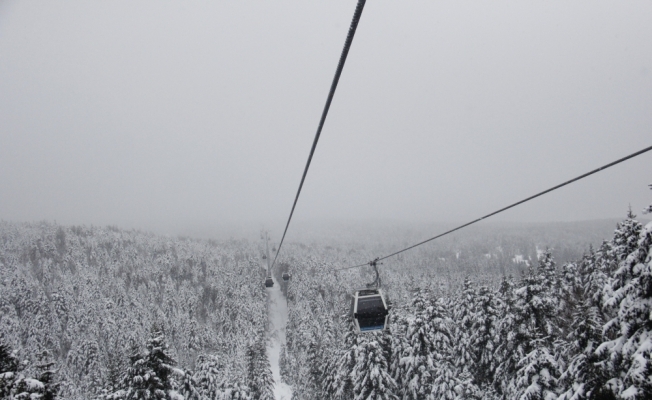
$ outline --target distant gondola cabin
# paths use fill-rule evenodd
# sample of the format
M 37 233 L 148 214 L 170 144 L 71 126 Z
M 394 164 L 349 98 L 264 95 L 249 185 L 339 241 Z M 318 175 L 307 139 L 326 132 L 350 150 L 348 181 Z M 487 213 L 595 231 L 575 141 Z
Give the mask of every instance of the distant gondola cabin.
M 272 278 L 271 277 L 267 277 L 265 281 L 265 287 L 268 288 L 273 287 L 274 283 Z

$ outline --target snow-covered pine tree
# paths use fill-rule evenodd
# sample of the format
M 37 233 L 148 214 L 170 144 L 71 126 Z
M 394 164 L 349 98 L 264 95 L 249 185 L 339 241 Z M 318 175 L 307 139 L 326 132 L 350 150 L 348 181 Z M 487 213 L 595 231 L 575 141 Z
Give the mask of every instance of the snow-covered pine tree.
M 568 344 L 566 348 L 568 355 L 568 361 L 566 369 L 560 377 L 560 387 L 565 391 L 559 396 L 559 400 L 584 399 L 605 399 L 603 391 L 606 380 L 599 365 L 599 358 L 595 351 L 602 341 L 602 329 L 603 323 L 602 314 L 597 306 L 593 305 L 591 298 L 587 298 L 575 307 L 571 326 L 571 331 L 568 336 Z
M 431 374 L 433 378 L 431 392 L 432 398 L 436 400 L 440 399 L 445 400 L 454 399 L 456 396 L 455 388 L 457 383 L 453 361 L 452 334 L 452 321 L 447 310 L 448 308 L 445 299 L 441 298 L 436 301 L 426 308 L 424 315 L 428 322 L 430 331 L 429 334 L 433 349 L 432 357 L 434 362 Z
M 145 358 L 143 356 L 137 343 L 131 342 L 129 358 L 129 366 L 123 378 L 121 389 L 116 392 L 113 396 L 113 398 L 120 399 L 130 399 L 137 400 L 149 398 L 148 385 L 148 371 Z
M 117 352 L 109 352 L 106 356 L 107 359 L 106 364 L 107 368 L 106 378 L 104 384 L 103 393 L 108 394 L 116 392 L 120 387 L 122 378 L 126 367 L 123 359 L 126 357 L 122 354 Z
M 369 399 L 380 400 L 384 400 L 399 399 L 395 394 L 397 385 L 389 373 L 389 365 L 383 342 L 391 340 L 383 333 L 375 332 L 366 334 L 360 338 L 359 342 L 355 349 L 355 364 L 353 368 L 353 376 L 355 376 L 353 391 L 353 398 L 356 400 L 365 400 Z
M 416 400 L 427 399 L 432 391 L 433 373 L 435 361 L 433 357 L 435 353 L 435 345 L 432 341 L 433 337 L 427 310 L 430 306 L 430 294 L 428 290 L 422 289 L 417 289 L 412 300 L 411 307 L 412 316 L 406 319 L 405 339 L 402 349 L 395 349 L 396 353 L 401 355 L 397 371 L 395 375 L 397 382 L 400 382 L 400 392 L 403 398 Z
M 510 398 L 539 399 L 556 397 L 557 388 L 557 380 L 561 372 L 561 367 L 555 356 L 555 343 L 561 332 L 557 321 L 558 301 L 555 291 L 556 278 L 554 261 L 548 250 L 541 256 L 536 272 L 531 267 L 528 274 L 523 280 L 522 286 L 515 291 L 516 298 L 513 308 L 515 316 L 513 326 L 515 331 L 511 338 L 514 343 L 513 354 L 504 361 L 507 365 L 505 370 L 516 369 L 515 373 L 503 388 L 503 394 Z
M 17 379 L 17 375 L 20 364 L 16 352 L 12 351 L 8 345 L 0 337 L 0 398 L 4 399 L 7 398 L 11 395 L 15 380 Z
M 604 289 L 610 288 L 612 276 L 618 266 L 614 256 L 613 243 L 609 240 L 605 240 L 595 253 L 593 262 L 595 266 L 589 274 L 585 284 L 585 292 L 586 296 L 590 296 L 594 305 L 598 306 L 604 315 L 603 319 L 608 320 L 614 316 L 608 315 L 614 310 L 604 306 L 610 291 Z
M 176 392 L 180 395 L 186 400 L 203 400 L 200 392 L 196 382 L 193 375 L 194 375 L 192 371 L 181 371 L 184 372 L 183 376 L 177 378 L 179 382 L 178 383 Z
M 404 394 L 407 383 L 403 381 L 403 376 L 401 366 L 401 358 L 409 355 L 409 345 L 406 338 L 406 334 L 408 329 L 408 321 L 407 310 L 394 308 L 393 316 L 389 326 L 391 333 L 392 342 L 390 343 L 392 350 L 392 355 L 390 361 L 389 370 L 391 375 L 395 381 L 397 386 L 397 395 L 402 398 Z
M 25 374 L 25 371 L 19 371 L 22 367 L 16 363 L 19 366 L 13 371 L 6 371 L 0 375 L 0 389 L 3 393 L 3 398 L 20 400 L 23 399 L 31 399 L 54 400 L 58 398 L 58 393 L 60 384 L 55 381 L 55 372 L 54 364 L 48 351 L 44 350 L 38 357 L 37 365 L 30 371 L 35 373 L 36 379 Z M 5 365 L 9 365 L 13 370 L 15 353 L 5 360 Z
M 623 263 L 629 255 L 639 248 L 639 240 L 641 231 L 643 227 L 641 223 L 635 219 L 636 215 L 629 208 L 626 219 L 619 223 L 618 224 L 612 240 L 613 251 L 613 255 L 618 266 L 618 270 L 620 270 Z M 623 271 L 617 272 L 616 277 L 620 279 L 628 279 L 627 274 L 623 275 Z
M 274 382 L 269 361 L 267 356 L 264 336 L 261 332 L 258 336 L 257 340 L 250 343 L 247 349 L 247 385 L 251 391 L 251 397 L 255 400 L 274 400 L 274 395 L 273 390 L 274 386 Z
M 221 393 L 220 389 L 222 384 L 222 369 L 216 356 L 201 354 L 197 359 L 196 363 L 197 367 L 193 376 L 197 389 L 204 398 L 215 398 Z
M 322 362 L 323 362 L 321 349 L 317 339 L 314 335 L 313 337 L 308 345 L 307 353 L 308 375 L 308 391 L 318 399 L 322 390 L 323 372 Z
M 477 354 L 471 340 L 473 326 L 477 303 L 477 295 L 475 286 L 468 277 L 465 277 L 461 293 L 454 301 L 452 316 L 454 324 L 454 355 L 453 362 L 459 374 L 466 371 L 473 376 L 477 369 Z
M 635 220 L 630 212 L 627 219 L 619 225 L 614 238 L 615 255 L 620 264 L 612 282 L 605 290 L 607 292 L 605 306 L 613 308 L 617 313 L 604 327 L 605 332 L 614 338 L 603 343 L 598 349 L 598 353 L 608 358 L 604 365 L 604 372 L 612 378 L 607 383 L 613 392 L 622 398 L 639 399 L 652 398 L 652 365 L 650 361 L 652 349 L 652 287 L 652 223 L 648 224 L 644 228 Z
M 137 344 L 133 341 L 130 352 L 130 366 L 127 370 L 122 385 L 122 390 L 116 393 L 115 397 L 130 400 L 170 400 L 174 383 L 174 375 L 177 371 L 173 368 L 176 362 L 168 353 L 168 347 L 163 333 L 158 327 L 154 326 L 151 332 L 151 336 L 146 345 L 147 351 L 142 355 Z M 177 375 L 184 375 L 182 372 Z
M 470 400 L 491 399 L 495 397 L 488 396 L 481 390 L 478 387 L 474 382 L 473 376 L 467 369 L 463 369 L 456 377 L 458 383 L 457 384 L 454 389 L 456 394 L 455 400 Z
M 41 400 L 52 400 L 56 399 L 59 391 L 60 383 L 57 382 L 55 377 L 56 371 L 55 363 L 49 351 L 45 350 L 41 353 L 36 369 L 38 379 L 43 385 L 43 389 L 39 394 Z
M 478 289 L 477 300 L 477 309 L 473 316 L 472 323 L 470 330 L 470 338 L 471 348 L 474 353 L 474 358 L 476 361 L 475 368 L 472 372 L 473 382 L 485 392 L 490 392 L 493 383 L 495 371 L 498 364 L 498 360 L 495 353 L 498 345 L 499 331 L 499 323 L 501 315 L 502 306 L 497 297 L 489 288 L 483 286 Z
M 608 279 L 607 273 L 612 269 L 611 265 L 612 249 L 610 242 L 605 241 L 597 252 L 590 248 L 589 253 L 583 257 L 579 263 L 567 263 L 563 268 L 564 315 L 567 334 L 565 338 L 565 343 L 557 348 L 558 354 L 557 358 L 565 361 L 565 369 L 560 378 L 559 383 L 562 393 L 559 398 L 563 400 L 588 398 L 593 399 L 609 399 L 610 394 L 606 390 L 605 384 L 608 378 L 600 366 L 602 362 L 601 357 L 596 354 L 596 349 L 604 341 L 603 328 L 605 316 L 602 306 L 603 288 Z M 565 316 L 570 313 L 570 317 Z
M 513 355 L 517 348 L 517 340 L 521 341 L 521 337 L 517 335 L 517 329 L 516 325 L 517 317 L 514 308 L 515 299 L 514 288 L 515 285 L 511 276 L 503 276 L 499 289 L 496 293 L 501 307 L 499 314 L 500 318 L 498 322 L 498 334 L 496 338 L 496 348 L 494 355 L 496 366 L 494 374 L 493 386 L 497 393 L 504 397 L 508 384 L 516 370 L 516 365 L 519 359 Z
M 163 331 L 159 329 L 154 329 L 151 337 L 146 344 L 147 350 L 145 361 L 147 368 L 154 374 L 149 377 L 151 384 L 150 389 L 153 394 L 159 398 L 163 399 L 169 396 L 169 391 L 173 388 L 174 372 L 174 367 L 177 363 L 168 353 L 168 348 Z
M 325 367 L 325 374 L 323 384 L 324 398 L 339 400 L 349 400 L 354 397 L 353 392 L 354 383 L 357 382 L 357 376 L 354 375 L 354 368 L 356 364 L 356 351 L 360 337 L 355 331 L 353 323 L 349 318 L 345 317 L 349 322 L 347 325 L 348 329 L 344 339 L 344 346 L 341 351 L 333 352 Z

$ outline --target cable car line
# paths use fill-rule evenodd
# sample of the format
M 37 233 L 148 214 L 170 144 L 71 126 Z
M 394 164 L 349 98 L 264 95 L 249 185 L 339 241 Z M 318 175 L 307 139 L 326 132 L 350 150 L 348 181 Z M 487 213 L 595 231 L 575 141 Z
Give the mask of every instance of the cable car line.
M 319 139 L 336 89 L 351 45 L 354 36 L 365 4 L 367 0 L 358 0 L 356 7 L 350 26 L 333 80 L 331 86 L 313 142 L 309 155 L 291 211 L 281 240 L 272 264 L 271 269 L 273 269 L 285 237 L 306 177 L 309 168 Z
M 399 254 L 454 232 L 461 229 L 507 210 L 529 201 L 548 193 L 601 171 L 652 150 L 652 146 L 650 146 L 627 156 L 617 160 L 553 187 L 505 207 L 479 218 L 459 226 L 455 228 L 400 250 L 385 256 L 376 258 L 375 260 L 362 264 L 342 268 L 334 269 L 336 271 L 358 268 L 365 266 L 375 266 L 377 262 Z

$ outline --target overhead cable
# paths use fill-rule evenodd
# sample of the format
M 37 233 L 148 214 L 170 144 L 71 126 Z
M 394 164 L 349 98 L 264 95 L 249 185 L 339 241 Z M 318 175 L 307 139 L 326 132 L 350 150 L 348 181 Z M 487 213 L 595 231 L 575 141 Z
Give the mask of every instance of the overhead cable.
M 439 238 L 476 223 L 507 210 L 534 199 L 543 195 L 570 184 L 601 171 L 652 150 L 652 146 L 650 146 L 627 156 L 617 160 L 598 168 L 572 179 L 529 197 L 505 207 L 479 218 L 459 226 L 455 228 L 400 250 L 385 256 L 377 258 L 375 260 L 362 264 L 341 268 L 335 269 L 335 271 L 358 268 L 365 266 L 372 265 L 377 262 L 399 254 Z
M 294 201 L 287 223 L 273 262 L 271 269 L 273 269 L 277 258 L 280 251 L 290 223 L 309 168 L 319 139 L 336 89 L 355 33 L 365 4 L 367 0 L 358 0 L 357 4 L 339 61 L 322 114 L 313 142 L 309 155 Z

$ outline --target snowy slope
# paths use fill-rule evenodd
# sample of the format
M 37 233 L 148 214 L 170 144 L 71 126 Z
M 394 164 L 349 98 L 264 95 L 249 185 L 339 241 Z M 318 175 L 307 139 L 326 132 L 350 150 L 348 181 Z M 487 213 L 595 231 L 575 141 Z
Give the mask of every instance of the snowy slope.
M 275 281 L 273 287 L 267 289 L 268 294 L 269 308 L 268 306 L 270 329 L 270 342 L 269 340 L 267 351 L 275 383 L 274 392 L 276 400 L 290 400 L 292 396 L 292 391 L 291 386 L 281 382 L 279 362 L 280 358 L 281 347 L 286 341 L 285 329 L 287 321 L 287 303 L 281 291 L 279 284 Z

